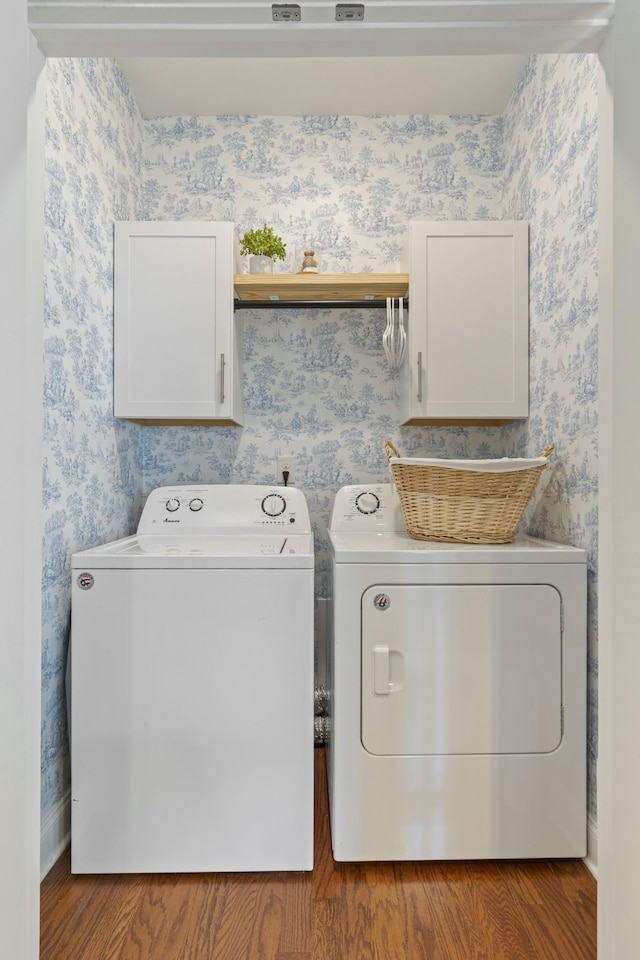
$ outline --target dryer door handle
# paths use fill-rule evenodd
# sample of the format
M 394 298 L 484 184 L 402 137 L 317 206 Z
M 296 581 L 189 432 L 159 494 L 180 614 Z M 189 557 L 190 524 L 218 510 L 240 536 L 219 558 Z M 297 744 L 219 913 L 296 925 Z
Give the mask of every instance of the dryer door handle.
M 379 695 L 387 695 L 391 692 L 390 677 L 390 651 L 388 646 L 375 646 L 373 649 L 373 682 L 374 694 Z

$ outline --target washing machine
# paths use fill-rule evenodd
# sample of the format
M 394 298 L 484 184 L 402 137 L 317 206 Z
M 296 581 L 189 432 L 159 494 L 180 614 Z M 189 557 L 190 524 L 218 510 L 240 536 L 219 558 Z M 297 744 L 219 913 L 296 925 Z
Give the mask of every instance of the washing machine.
M 389 484 L 342 487 L 335 499 L 329 530 L 332 558 L 331 712 L 328 754 L 331 831 L 334 859 L 341 861 L 583 857 L 586 853 L 586 561 L 584 550 L 524 536 L 502 546 L 425 542 L 408 536 L 397 496 Z
M 311 870 L 313 863 L 313 758 L 314 750 L 313 539 L 305 496 L 298 489 L 250 485 L 193 485 L 157 488 L 146 500 L 136 535 L 75 554 L 72 559 L 71 724 L 72 807 L 72 869 L 73 873 Z

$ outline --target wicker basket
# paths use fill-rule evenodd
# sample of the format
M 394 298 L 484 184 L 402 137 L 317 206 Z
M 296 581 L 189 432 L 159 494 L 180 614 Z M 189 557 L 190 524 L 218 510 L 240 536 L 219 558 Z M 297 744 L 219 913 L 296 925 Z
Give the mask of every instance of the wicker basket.
M 553 444 L 549 445 L 537 460 L 514 461 L 516 469 L 505 468 L 505 461 L 466 461 L 464 470 L 446 460 L 425 461 L 403 459 L 393 444 L 386 440 L 384 448 L 403 511 L 408 533 L 416 539 L 435 541 L 488 544 L 507 543 L 513 540 L 523 513 L 533 493 L 541 473 L 548 463 L 540 463 L 540 458 L 548 458 L 554 448 Z

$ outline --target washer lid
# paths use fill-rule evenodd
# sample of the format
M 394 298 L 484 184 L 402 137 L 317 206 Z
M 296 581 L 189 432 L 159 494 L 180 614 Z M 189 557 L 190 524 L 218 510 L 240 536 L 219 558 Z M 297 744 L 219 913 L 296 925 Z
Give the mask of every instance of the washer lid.
M 428 563 L 446 564 L 453 563 L 586 563 L 586 552 L 582 549 L 526 536 L 517 536 L 513 543 L 497 545 L 448 543 L 417 540 L 402 531 L 337 533 L 330 529 L 329 538 L 334 558 L 337 563 L 401 563 L 405 564 Z
M 289 568 L 310 568 L 314 567 L 313 538 L 311 534 L 294 535 L 240 534 L 233 536 L 184 536 L 136 535 L 73 554 L 72 568 L 182 569 L 189 568 L 223 569 Z

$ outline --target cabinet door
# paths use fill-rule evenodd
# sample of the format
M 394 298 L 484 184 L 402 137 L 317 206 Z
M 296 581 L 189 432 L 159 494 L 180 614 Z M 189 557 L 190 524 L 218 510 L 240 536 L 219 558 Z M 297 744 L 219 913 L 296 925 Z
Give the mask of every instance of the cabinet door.
M 240 359 L 233 310 L 233 227 L 231 223 L 204 222 L 132 222 L 115 223 L 114 328 L 114 410 L 116 416 L 142 419 L 187 420 L 217 419 L 228 423 L 240 423 L 241 409 Z
M 405 423 L 427 420 L 509 420 L 528 416 L 528 224 L 524 222 L 418 222 L 411 223 L 409 346 L 402 374 L 403 418 Z

